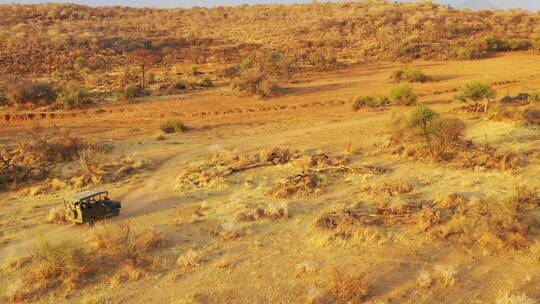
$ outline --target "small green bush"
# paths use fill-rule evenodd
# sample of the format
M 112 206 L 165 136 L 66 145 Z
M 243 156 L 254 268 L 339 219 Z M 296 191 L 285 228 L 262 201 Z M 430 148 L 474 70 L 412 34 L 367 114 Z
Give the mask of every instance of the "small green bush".
M 123 91 L 123 97 L 128 100 L 138 97 L 142 96 L 142 90 L 136 85 L 129 85 L 125 87 Z
M 357 111 L 362 108 L 364 107 L 377 108 L 386 106 L 388 102 L 388 99 L 384 97 L 375 96 L 371 95 L 362 95 L 364 96 L 359 96 L 354 99 L 352 105 L 352 107 L 353 111 Z
M 464 102 L 469 106 L 473 108 L 473 110 L 478 112 L 482 110 L 482 106 L 484 109 L 484 111 L 487 111 L 489 100 L 496 98 L 496 93 L 494 89 L 489 84 L 477 81 L 476 81 L 465 84 L 461 94 L 455 97 Z M 483 100 L 484 105 L 480 104 Z
M 458 118 L 442 116 L 423 104 L 419 104 L 414 109 L 409 117 L 402 116 L 394 117 L 391 126 L 391 138 L 393 142 L 400 143 L 409 143 L 416 146 L 421 145 L 425 145 L 431 158 L 435 160 L 440 160 L 445 154 L 459 145 L 466 128 L 465 124 Z
M 57 100 L 58 103 L 64 105 L 65 107 L 72 108 L 78 107 L 83 105 L 92 103 L 91 94 L 85 89 L 76 85 L 71 84 L 73 85 L 69 85 L 62 89 L 62 92 Z
M 411 105 L 415 104 L 417 100 L 417 96 L 414 92 L 413 88 L 407 83 L 402 83 L 392 88 L 389 94 L 389 98 L 394 104 L 403 105 Z
M 533 46 L 531 42 L 531 41 L 524 39 L 512 39 L 508 41 L 508 43 L 510 50 L 515 51 L 524 50 L 528 50 L 532 48 Z
M 182 133 L 188 130 L 187 129 L 187 128 L 181 120 L 175 119 L 169 119 L 160 125 L 160 129 L 165 133 L 168 134 L 176 132 L 177 133 Z
M 468 45 L 460 46 L 456 47 L 455 51 L 456 57 L 457 59 L 462 60 L 471 60 L 483 58 L 487 57 L 489 53 L 487 47 L 487 46 L 482 43 L 474 42 L 470 43 L 466 44 Z
M 490 51 L 495 52 L 506 51 L 510 50 L 510 46 L 507 41 L 503 40 L 503 39 L 491 36 L 487 38 L 486 37 L 487 50 Z
M 401 81 L 410 82 L 419 82 L 423 83 L 425 82 L 432 81 L 434 78 L 424 73 L 418 68 L 407 66 L 406 67 L 397 69 L 393 71 L 391 78 L 394 82 L 403 82 Z

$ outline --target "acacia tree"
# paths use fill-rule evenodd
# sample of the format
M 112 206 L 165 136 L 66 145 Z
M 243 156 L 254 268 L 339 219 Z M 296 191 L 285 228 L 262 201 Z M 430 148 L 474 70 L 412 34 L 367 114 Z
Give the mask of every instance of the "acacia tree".
M 140 88 L 143 89 L 146 85 L 146 73 L 149 68 L 159 61 L 160 57 L 158 53 L 147 49 L 138 49 L 128 54 L 127 59 L 132 63 L 136 65 L 140 68 L 141 78 Z
M 496 93 L 494 89 L 488 84 L 481 82 L 477 81 L 465 84 L 462 93 L 458 97 L 458 99 L 464 102 L 468 105 L 473 107 L 475 111 L 479 112 L 482 108 L 481 102 L 484 101 L 483 107 L 485 112 L 487 112 L 490 100 L 496 98 Z

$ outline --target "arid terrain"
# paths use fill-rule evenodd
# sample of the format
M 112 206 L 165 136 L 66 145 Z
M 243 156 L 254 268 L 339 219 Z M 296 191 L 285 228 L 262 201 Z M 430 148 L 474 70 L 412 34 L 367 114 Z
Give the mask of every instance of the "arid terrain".
M 0 142 L 9 146 L 32 137 L 39 123 L 41 133 L 55 137 L 59 129 L 69 131 L 69 135 L 109 147 L 101 157 L 102 170 L 114 172 L 114 178 L 104 178 L 97 184 L 123 203 L 121 215 L 91 227 L 47 222 L 50 209 L 61 205 L 64 196 L 95 185 L 73 181 L 80 160 L 67 161 L 55 169 L 55 177 L 26 186 L 4 191 L 0 200 L 0 284 L 4 301 L 47 303 L 501 303 L 533 303 L 540 298 L 540 126 L 533 120 L 528 123 L 490 113 L 465 111 L 454 97 L 470 81 L 489 83 L 498 95 L 492 104 L 499 104 L 502 97 L 540 89 L 540 55 L 511 52 L 476 61 L 416 61 L 412 64 L 433 78 L 429 83 L 412 83 L 420 103 L 446 117 L 459 117 L 464 123 L 463 140 L 480 152 L 459 151 L 454 158 L 436 160 L 394 143 L 391 138 L 397 115 L 409 115 L 416 107 L 396 105 L 352 111 L 351 100 L 360 95 L 384 95 L 395 85 L 390 79 L 392 72 L 403 64 L 387 62 L 356 64 L 326 72 L 309 72 L 298 76 L 278 96 L 265 100 L 237 93 L 226 85 L 172 96 L 152 96 L 60 112 L 3 110 Z M 168 119 L 181 119 L 187 129 L 181 133 L 161 134 L 159 125 Z

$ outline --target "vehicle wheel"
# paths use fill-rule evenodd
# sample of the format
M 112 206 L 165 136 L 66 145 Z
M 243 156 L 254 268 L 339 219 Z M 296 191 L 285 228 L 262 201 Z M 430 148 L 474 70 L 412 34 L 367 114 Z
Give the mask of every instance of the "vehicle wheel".
M 96 218 L 92 217 L 88 220 L 87 224 L 90 228 L 91 227 L 95 225 L 95 219 Z

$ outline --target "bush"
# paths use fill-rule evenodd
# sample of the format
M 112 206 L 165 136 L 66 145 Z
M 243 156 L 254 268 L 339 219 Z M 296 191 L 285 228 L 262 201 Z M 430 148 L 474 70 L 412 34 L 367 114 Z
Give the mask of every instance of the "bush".
M 312 53 L 309 57 L 309 61 L 317 71 L 327 71 L 338 68 L 339 64 L 336 57 L 334 56 L 326 56 L 320 53 Z
M 540 90 L 536 91 L 533 91 L 529 93 L 529 98 L 531 102 L 540 102 Z
M 465 84 L 461 94 L 456 98 L 466 103 L 472 110 L 477 112 L 481 111 L 483 106 L 485 113 L 488 110 L 489 100 L 496 98 L 496 92 L 489 84 L 477 81 Z M 480 104 L 483 100 L 485 105 Z
M 406 66 L 406 67 L 398 69 L 393 71 L 391 78 L 394 82 L 403 82 L 401 81 L 410 82 L 419 82 L 423 83 L 425 82 L 432 81 L 434 78 L 424 73 L 418 68 Z
M 87 90 L 76 85 L 69 85 L 65 87 L 57 100 L 57 102 L 69 108 L 77 107 L 85 104 L 89 104 L 92 102 L 91 95 Z
M 413 88 L 408 84 L 406 83 L 402 83 L 392 88 L 389 95 L 389 99 L 395 104 L 402 105 L 411 105 L 415 104 L 417 100 L 417 96 L 414 92 Z
M 50 104 L 54 102 L 57 96 L 51 84 L 44 82 L 38 82 L 25 80 L 21 80 L 16 78 L 11 78 L 4 82 L 3 94 L 11 105 L 28 103 L 37 104 Z
M 540 51 L 540 37 L 536 37 L 538 38 L 533 39 L 532 44 L 532 48 L 537 51 Z
M 160 128 L 163 132 L 167 134 L 174 133 L 174 132 L 181 133 L 187 131 L 187 129 L 183 122 L 177 119 L 170 119 L 160 125 Z
M 214 86 L 212 80 L 210 78 L 206 77 L 205 78 L 197 82 L 197 85 L 198 87 L 209 88 Z
M 142 96 L 143 91 L 136 85 L 129 85 L 124 88 L 123 93 L 124 98 L 128 100 L 138 97 Z
M 458 46 L 455 50 L 456 58 L 460 60 L 470 60 L 483 58 L 487 57 L 488 53 L 487 46 L 481 43 L 476 42 L 472 42 L 464 46 Z
M 512 39 L 508 41 L 508 43 L 510 50 L 515 51 L 524 50 L 528 50 L 532 48 L 533 47 L 531 41 L 524 39 Z
M 438 160 L 453 147 L 460 143 L 465 130 L 465 124 L 457 118 L 447 117 L 443 117 L 423 104 L 418 104 L 408 119 L 400 116 L 392 122 L 392 134 L 391 139 L 395 142 L 409 142 L 416 145 L 423 141 L 427 147 L 430 155 L 433 160 Z
M 231 83 L 232 88 L 252 94 L 264 98 L 270 97 L 276 94 L 279 89 L 277 82 L 267 72 L 256 69 L 250 69 L 252 70 L 247 70 L 241 73 L 242 74 Z
M 508 42 L 500 38 L 499 38 L 491 36 L 487 38 L 486 37 L 487 50 L 490 51 L 494 52 L 503 51 L 508 51 L 510 48 Z
M 176 80 L 174 84 L 174 89 L 177 90 L 186 90 L 190 88 L 190 85 L 188 81 L 183 79 L 178 79 L 180 80 Z
M 357 111 L 361 108 L 366 107 L 377 108 L 386 106 L 388 103 L 388 99 L 385 97 L 381 97 L 370 95 L 364 95 L 362 96 L 357 97 L 353 100 L 352 107 L 353 111 Z

